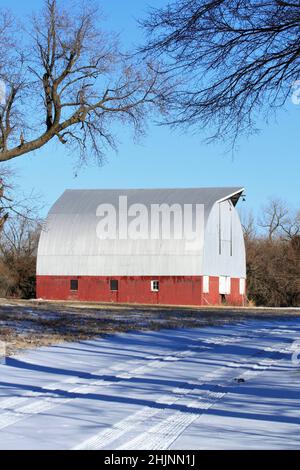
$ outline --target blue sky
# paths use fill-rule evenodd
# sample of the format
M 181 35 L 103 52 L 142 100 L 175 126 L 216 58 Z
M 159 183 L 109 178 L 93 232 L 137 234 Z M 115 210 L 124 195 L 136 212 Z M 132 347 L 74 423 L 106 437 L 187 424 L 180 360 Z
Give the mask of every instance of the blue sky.
M 284 199 L 292 206 L 300 207 L 299 175 L 300 135 L 299 129 L 300 117 L 300 105 L 295 105 L 290 101 L 285 109 L 278 114 L 277 121 L 268 124 L 258 123 L 261 133 L 248 139 L 242 139 L 234 158 L 225 153 L 222 145 L 206 145 L 202 143 L 203 135 L 175 132 L 166 127 L 159 127 L 153 124 L 149 125 L 146 137 L 134 144 L 129 131 L 118 128 L 119 149 L 117 154 L 110 150 L 106 156 L 106 164 L 99 168 L 94 165 L 81 169 L 75 178 L 75 169 L 76 161 L 69 156 L 62 145 L 51 143 L 44 149 L 12 161 L 9 166 L 16 170 L 18 175 L 18 183 L 27 193 L 33 189 L 40 194 L 45 202 L 45 212 L 66 188 L 119 188 L 142 187 L 190 187 L 213 186 L 242 186 L 246 188 L 247 200 L 243 204 L 245 208 L 257 211 L 269 198 L 276 197 Z M 135 0 L 115 0 L 99 1 L 106 16 L 106 28 L 120 32 L 122 41 L 128 45 L 137 42 L 141 36 L 135 19 L 143 16 L 148 4 L 155 6 L 165 4 L 165 0 L 150 0 L 146 2 Z M 1 0 L 1 6 L 8 7 L 17 15 L 25 19 L 32 10 L 42 5 L 42 0 L 29 0 L 25 2 L 14 0 Z

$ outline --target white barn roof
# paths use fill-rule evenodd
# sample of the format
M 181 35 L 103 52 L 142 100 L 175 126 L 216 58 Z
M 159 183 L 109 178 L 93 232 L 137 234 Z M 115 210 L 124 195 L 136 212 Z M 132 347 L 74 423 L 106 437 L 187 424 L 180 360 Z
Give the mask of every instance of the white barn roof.
M 48 215 L 57 214 L 85 214 L 90 213 L 95 214 L 97 206 L 101 203 L 117 204 L 120 195 L 127 196 L 129 205 L 136 203 L 148 205 L 165 203 L 170 204 L 176 203 L 185 204 L 203 204 L 208 211 L 212 205 L 217 202 L 226 199 L 232 198 L 233 200 L 239 197 L 245 188 L 237 187 L 218 187 L 214 188 L 187 188 L 165 189 L 94 189 L 72 190 L 66 190 L 53 206 Z
M 214 275 L 222 274 L 240 277 L 245 277 L 245 259 L 240 223 L 234 207 L 244 189 L 241 187 L 211 188 L 163 189 L 66 190 L 50 210 L 45 226 L 40 238 L 38 253 L 37 275 L 69 275 L 76 276 L 85 275 L 96 276 L 195 275 L 207 274 Z M 204 206 L 203 223 L 197 237 L 197 243 L 193 249 L 186 244 L 186 240 L 162 240 L 124 239 L 104 240 L 97 237 L 97 225 L 99 221 L 97 210 L 99 204 L 110 204 L 117 207 L 120 196 L 126 196 L 128 205 L 142 204 L 149 208 L 151 204 L 181 204 L 199 204 Z M 231 237 L 236 239 L 233 257 L 232 248 L 229 260 L 223 260 L 224 256 L 211 255 L 212 263 L 210 263 L 205 244 L 213 251 L 218 249 L 217 236 L 221 236 L 217 218 L 222 216 L 217 211 L 218 206 L 223 207 L 224 240 L 229 237 L 229 226 L 227 210 L 234 214 L 230 222 Z

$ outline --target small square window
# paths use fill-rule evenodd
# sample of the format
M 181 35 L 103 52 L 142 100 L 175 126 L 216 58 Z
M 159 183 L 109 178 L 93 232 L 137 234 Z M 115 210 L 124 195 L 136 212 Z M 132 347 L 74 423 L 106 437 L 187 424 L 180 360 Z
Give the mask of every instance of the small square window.
M 73 291 L 78 291 L 78 280 L 71 280 L 70 283 L 70 290 Z
M 151 283 L 151 291 L 154 292 L 158 292 L 159 290 L 159 281 L 157 280 L 152 280 Z
M 110 279 L 110 290 L 113 291 L 118 291 L 118 280 L 116 280 L 112 279 L 111 281 Z

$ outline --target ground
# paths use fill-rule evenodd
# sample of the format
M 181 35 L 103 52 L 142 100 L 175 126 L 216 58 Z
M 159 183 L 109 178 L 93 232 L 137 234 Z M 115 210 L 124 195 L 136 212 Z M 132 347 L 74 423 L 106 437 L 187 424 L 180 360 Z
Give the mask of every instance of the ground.
M 16 353 L 6 359 L 6 364 L 0 365 L 0 449 L 183 449 L 266 449 L 295 449 L 300 447 L 300 409 L 298 405 L 300 397 L 300 365 L 291 358 L 300 337 L 300 317 L 281 315 L 259 316 L 240 315 L 222 322 L 217 317 L 215 326 L 181 327 L 174 328 L 125 332 L 41 347 Z
M 282 315 L 294 317 L 300 315 L 300 308 L 282 309 L 263 308 L 195 307 L 139 306 L 90 303 L 86 302 L 60 302 L 13 300 L 0 299 L 0 341 L 5 342 L 7 355 L 12 355 L 19 350 L 60 343 L 64 341 L 71 341 L 82 340 L 117 332 L 157 330 L 164 328 L 182 328 L 219 325 L 247 318 L 272 318 Z

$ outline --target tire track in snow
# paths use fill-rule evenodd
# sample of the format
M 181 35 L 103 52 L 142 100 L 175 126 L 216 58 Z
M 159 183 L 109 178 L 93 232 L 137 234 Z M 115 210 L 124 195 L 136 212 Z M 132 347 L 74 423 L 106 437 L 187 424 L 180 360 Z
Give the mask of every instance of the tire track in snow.
M 32 391 L 24 393 L 21 397 L 16 397 L 2 400 L 0 403 L 0 409 L 5 410 L 10 407 L 15 409 L 6 411 L 0 415 L 0 430 L 29 417 L 50 410 L 80 397 L 62 397 L 54 392 L 64 385 L 75 382 L 79 379 L 73 377 L 41 387 L 46 393 L 53 389 L 53 396 L 42 396 L 42 392 L 36 392 Z M 113 375 L 113 380 L 100 379 L 89 383 L 80 385 L 70 389 L 64 390 L 64 393 L 73 394 L 96 393 L 98 387 L 107 387 L 116 384 L 117 380 L 121 381 L 125 379 L 129 379 L 149 372 L 157 368 L 163 368 L 171 362 L 178 361 L 185 357 L 198 354 L 190 349 L 185 350 L 165 356 L 149 355 L 144 357 L 152 360 L 144 365 L 142 361 L 130 361 L 134 368 L 131 370 L 127 368 L 124 371 L 123 367 L 128 365 L 128 361 L 123 361 L 119 364 L 111 366 L 108 370 L 113 372 L 117 369 L 119 373 Z M 90 376 L 103 374 L 103 367 L 90 373 Z M 32 398 L 41 399 L 32 402 Z
M 72 377 L 40 388 L 47 393 L 53 389 L 53 395 L 49 396 L 43 396 L 43 392 L 27 392 L 20 397 L 16 397 L 3 400 L 0 403 L 0 409 L 14 408 L 14 410 L 6 411 L 0 415 L 0 429 L 3 429 L 22 420 L 57 407 L 81 397 L 61 397 L 60 394 L 55 393 L 62 385 L 77 382 L 78 377 Z M 117 379 L 127 379 L 139 375 L 145 374 L 156 368 L 164 367 L 172 362 L 180 360 L 185 357 L 199 353 L 192 349 L 193 343 L 198 340 L 204 340 L 200 337 L 193 340 L 189 346 L 189 349 L 165 356 L 149 355 L 144 358 L 150 359 L 150 363 L 142 365 L 144 362 L 136 360 L 130 361 L 130 365 L 135 365 L 132 370 L 126 368 L 124 371 L 123 367 L 128 365 L 128 361 L 123 361 L 119 364 L 111 366 L 108 370 L 114 371 L 117 368 L 120 372 L 114 375 L 112 381 L 103 379 L 80 385 L 63 391 L 66 393 L 73 394 L 80 394 L 97 392 L 97 387 L 107 387 L 115 384 Z M 217 345 L 241 342 L 246 338 L 241 331 L 239 338 L 234 337 L 224 338 L 224 342 L 214 342 L 215 336 L 206 339 Z M 144 414 L 142 409 L 140 419 L 144 420 L 146 416 L 152 416 L 153 411 Z M 103 373 L 103 368 L 90 373 L 91 377 L 94 375 L 99 375 Z M 170 399 L 170 395 L 160 398 L 162 403 L 167 403 Z M 32 403 L 33 397 L 38 399 Z M 129 417 L 129 422 L 127 425 L 131 426 Z
M 182 404 L 192 411 L 185 412 L 181 411 L 177 411 L 164 420 L 162 415 L 162 420 L 134 438 L 117 447 L 116 450 L 167 450 L 187 428 L 217 402 L 223 398 L 229 392 L 233 389 L 228 387 L 235 377 L 234 375 L 223 384 L 216 387 L 224 388 L 223 392 L 210 391 L 206 394 L 201 393 L 197 400 L 187 402 Z M 272 352 L 270 358 L 262 360 L 257 364 L 253 364 L 252 369 L 241 374 L 237 377 L 240 379 L 248 380 L 258 375 L 268 369 L 281 360 L 272 360 L 272 356 L 276 356 L 277 352 Z M 285 352 L 288 352 L 289 348 L 286 348 Z
M 141 374 L 141 375 L 150 372 L 156 368 L 164 368 L 169 362 L 181 360 L 182 358 L 198 354 L 192 349 L 200 347 L 190 344 L 188 349 L 164 356 L 149 354 L 144 357 L 151 362 L 144 364 L 142 360 L 122 361 L 119 363 L 111 366 L 107 371 L 119 372 L 112 377 L 119 379 L 129 379 Z M 33 398 L 41 398 L 42 392 L 27 391 L 21 396 L 0 400 L 0 410 L 5 410 L 11 408 L 19 409 L 19 405 L 22 405 L 28 401 Z M 70 383 L 76 383 L 79 377 L 72 377 L 40 387 L 46 392 L 50 390 L 58 390 L 62 385 L 66 385 Z M 44 402 L 54 399 L 58 407 L 62 403 L 66 403 L 74 398 L 65 398 L 58 402 L 60 396 L 54 393 L 52 397 L 43 397 Z M 115 384 L 115 380 L 111 381 L 105 380 L 99 380 L 88 384 L 91 386 L 109 386 Z M 64 391 L 67 393 L 79 393 L 87 387 L 87 384 L 83 384 L 77 387 Z M 223 342 L 216 342 L 215 344 L 219 345 L 237 342 L 237 338 L 225 338 Z M 90 372 L 90 376 L 103 374 L 103 368 Z M 213 344 L 214 335 L 210 338 L 206 338 L 209 344 Z M 4 422 L 4 414 L 0 414 L 0 429 L 2 429 L 2 416 Z M 203 338 L 197 338 L 191 341 L 193 343 L 198 340 Z M 123 367 L 128 366 L 136 366 L 132 369 Z M 40 403 L 37 403 L 37 409 L 40 409 Z M 45 403 L 45 410 L 50 408 Z M 7 426 L 3 422 L 3 427 Z
M 117 423 L 110 428 L 106 428 L 73 448 L 73 450 L 95 450 L 107 448 L 112 442 L 116 441 L 131 431 L 135 430 L 149 419 L 153 418 L 157 419 L 159 414 L 164 414 L 167 410 L 147 406 L 132 415 Z M 236 369 L 232 375 L 232 371 L 228 371 L 228 365 L 220 367 L 213 371 L 207 374 L 198 381 L 197 385 L 212 385 L 216 387 L 223 387 L 219 384 L 213 384 L 214 380 L 226 379 L 226 371 L 231 377 L 226 381 L 229 383 L 236 377 L 237 369 L 242 369 L 249 366 L 249 356 L 246 360 L 237 364 L 229 364 Z M 184 422 L 184 429 L 200 416 L 194 413 L 189 414 L 178 411 L 166 420 L 167 424 L 161 423 L 158 425 L 154 426 L 154 433 L 159 433 L 159 426 L 168 431 L 170 435 L 174 435 L 175 429 L 181 429 Z M 187 389 L 174 389 L 172 393 L 161 397 L 154 403 L 159 404 L 173 405 L 179 402 L 183 397 L 188 398 L 188 396 L 198 392 L 198 388 L 192 389 L 190 387 Z M 193 407 L 207 409 L 224 396 L 227 392 L 220 392 L 212 391 L 208 393 L 203 393 L 202 401 L 200 404 L 198 399 L 196 403 L 193 401 Z M 136 438 L 118 447 L 116 449 L 143 449 L 144 447 L 135 447 L 146 441 L 152 442 L 148 433 L 144 433 Z M 261 334 L 259 329 L 256 338 L 262 337 L 266 337 L 273 333 L 276 329 L 269 330 L 267 334 Z M 265 348 L 250 357 L 258 357 L 264 353 L 269 348 Z M 245 338 L 240 337 L 238 342 L 234 337 L 232 343 L 241 343 Z M 228 344 L 228 338 L 226 338 L 222 344 L 219 340 L 217 345 Z M 159 446 L 161 446 L 162 440 L 161 433 L 157 441 Z M 191 404 L 187 403 L 187 407 L 192 408 Z M 212 342 L 213 337 L 207 340 Z M 128 447 L 131 442 L 133 447 Z M 149 447 L 150 450 L 156 447 Z M 254 368 L 258 364 L 253 364 Z M 252 333 L 256 333 L 255 329 Z M 225 374 L 221 373 L 225 370 Z
M 113 442 L 125 435 L 132 430 L 137 428 L 142 425 L 148 420 L 164 412 L 164 408 L 160 409 L 155 407 L 146 406 L 140 410 L 115 424 L 110 428 L 105 428 L 97 434 L 72 448 L 72 450 L 98 450 L 103 449 L 110 445 Z M 182 398 L 182 396 L 192 392 L 191 388 L 186 389 L 175 389 L 172 394 L 162 395 L 159 399 L 155 401 L 155 405 L 166 405 L 170 406 L 173 405 Z

